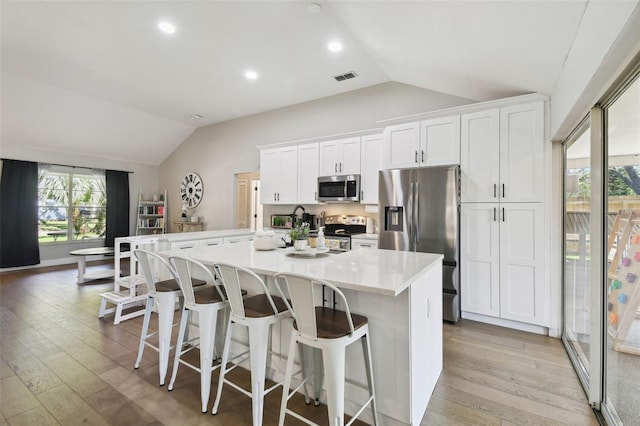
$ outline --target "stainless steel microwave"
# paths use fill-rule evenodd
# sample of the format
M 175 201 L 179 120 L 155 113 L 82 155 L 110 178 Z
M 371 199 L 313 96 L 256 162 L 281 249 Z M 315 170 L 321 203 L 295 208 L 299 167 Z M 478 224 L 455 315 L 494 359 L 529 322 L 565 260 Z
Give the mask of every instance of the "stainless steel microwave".
M 318 177 L 318 201 L 323 202 L 360 202 L 360 174 L 354 175 L 323 176 Z

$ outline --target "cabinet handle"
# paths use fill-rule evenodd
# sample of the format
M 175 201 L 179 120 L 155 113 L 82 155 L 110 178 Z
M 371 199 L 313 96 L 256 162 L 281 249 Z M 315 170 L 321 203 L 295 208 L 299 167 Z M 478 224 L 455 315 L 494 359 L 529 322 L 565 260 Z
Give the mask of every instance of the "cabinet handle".
M 494 182 L 493 189 L 493 197 L 496 198 L 497 196 L 496 192 L 497 190 L 497 186 Z
M 275 202 L 276 200 L 277 202 L 277 196 L 275 192 L 274 194 L 274 198 L 273 196 Z
M 338 168 L 337 163 L 334 163 L 334 172 L 337 172 L 338 170 Z
M 422 150 L 421 153 L 421 161 L 423 164 L 425 160 L 424 155 L 424 150 Z
M 339 166 L 340 164 L 339 168 L 339 171 L 342 172 L 342 164 L 340 161 Z
M 416 149 L 414 159 L 415 163 L 418 163 L 418 152 Z
M 315 191 L 314 194 L 314 198 L 317 202 L 317 191 Z
M 502 187 L 502 198 L 505 198 L 505 185 L 503 182 Z
M 505 222 L 505 209 L 503 206 L 502 211 L 502 221 Z
M 280 197 L 278 196 L 281 194 L 277 193 L 277 200 L 278 202 Z
M 361 191 L 361 198 L 360 196 L 361 200 L 364 198 L 364 193 L 362 189 Z
M 493 221 L 496 222 L 496 207 L 494 207 L 493 210 Z

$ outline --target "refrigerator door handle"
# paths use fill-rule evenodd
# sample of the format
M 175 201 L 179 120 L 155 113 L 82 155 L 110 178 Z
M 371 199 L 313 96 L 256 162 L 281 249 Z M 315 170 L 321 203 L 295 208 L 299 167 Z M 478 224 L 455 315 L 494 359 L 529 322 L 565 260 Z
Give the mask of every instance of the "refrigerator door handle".
M 407 209 L 407 217 L 408 239 L 409 246 L 407 250 L 412 251 L 414 250 L 413 243 L 414 221 L 413 223 L 414 196 L 415 193 L 414 188 L 414 183 L 409 183 L 409 193 Z
M 414 228 L 414 251 L 417 251 L 418 247 L 419 235 L 419 184 L 417 181 L 414 185 L 414 212 L 413 216 Z

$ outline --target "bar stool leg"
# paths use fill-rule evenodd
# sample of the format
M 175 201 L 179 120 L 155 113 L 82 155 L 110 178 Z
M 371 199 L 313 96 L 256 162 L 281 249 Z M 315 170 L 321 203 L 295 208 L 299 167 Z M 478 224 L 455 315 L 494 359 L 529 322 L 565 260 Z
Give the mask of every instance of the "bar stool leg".
M 262 426 L 264 395 L 266 368 L 266 361 L 268 350 L 268 344 L 269 324 L 262 326 L 257 324 L 249 327 L 249 339 L 250 361 L 252 389 L 252 402 L 253 426 Z
M 141 333 L 138 353 L 134 368 L 137 369 L 139 368 L 143 355 L 145 345 L 145 341 L 147 337 L 151 314 L 153 307 L 153 298 L 149 297 L 147 299 L 142 328 Z
M 200 335 L 199 339 L 200 347 L 200 361 L 201 383 L 201 392 L 202 412 L 205 413 L 208 411 L 207 407 L 209 399 L 211 386 L 211 380 L 213 361 L 213 354 L 218 311 L 208 310 L 198 311 L 198 316 Z
M 173 320 L 173 316 L 176 297 L 174 293 L 161 294 L 163 293 L 157 293 L 156 299 L 158 304 L 158 315 L 159 321 L 158 325 L 159 345 L 159 364 L 160 386 L 164 385 L 165 380 L 168 368 L 172 324 Z
M 329 424 L 333 426 L 343 426 L 344 422 L 344 400 L 345 366 L 345 347 L 340 345 L 336 345 L 332 347 L 323 349 L 323 358 L 326 387 L 327 402 L 329 418 Z
M 369 338 L 368 339 L 368 333 L 363 335 L 361 339 L 364 354 L 366 371 L 367 375 L 369 391 L 372 399 L 371 403 L 371 407 L 373 411 L 373 416 L 374 426 L 378 425 L 377 407 L 376 403 L 375 394 L 375 388 L 374 384 L 373 371 L 371 361 L 371 350 Z
M 294 358 L 297 342 L 294 335 L 291 337 L 290 347 L 286 366 L 285 377 L 283 385 L 279 421 L 278 425 L 283 426 L 285 418 L 286 412 L 286 408 L 289 396 L 292 374 L 293 374 Z M 303 366 L 303 375 L 305 375 L 304 372 L 304 363 Z
M 313 358 L 313 378 L 314 400 L 314 406 L 320 406 L 320 393 L 321 393 L 324 375 L 323 370 L 323 363 L 322 359 L 323 355 L 323 351 L 318 348 L 312 348 Z
M 187 337 L 185 335 L 188 328 L 189 320 L 191 313 L 191 311 L 183 307 L 181 315 L 178 337 L 176 343 L 175 353 L 174 358 L 174 362 L 172 374 L 168 388 L 169 391 L 174 390 L 173 389 L 180 363 L 180 359 L 184 342 Z
M 230 348 L 232 329 L 233 324 L 229 315 L 227 318 L 227 325 L 223 350 L 220 370 L 216 398 L 212 410 L 213 415 L 217 414 L 223 388 L 225 374 L 226 374 L 228 360 Z

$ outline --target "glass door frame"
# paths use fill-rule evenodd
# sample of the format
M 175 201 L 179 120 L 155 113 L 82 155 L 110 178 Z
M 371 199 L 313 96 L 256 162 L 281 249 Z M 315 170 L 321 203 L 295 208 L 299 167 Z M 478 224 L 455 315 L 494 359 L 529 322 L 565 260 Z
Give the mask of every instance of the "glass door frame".
M 562 341 L 586 394 L 590 405 L 600 413 L 608 425 L 621 424 L 614 408 L 607 405 L 606 396 L 607 372 L 607 320 L 606 316 L 607 290 L 607 269 L 606 264 L 608 232 L 606 215 L 608 198 L 606 191 L 608 187 L 608 158 L 607 113 L 608 109 L 640 75 L 640 62 L 637 57 L 631 64 L 601 97 L 601 101 L 593 107 L 588 114 L 563 142 L 563 182 L 562 186 L 563 196 L 562 208 L 563 228 L 563 258 L 566 258 L 566 230 L 565 215 L 567 206 L 566 199 L 566 171 L 567 150 L 588 123 L 590 123 L 590 166 L 591 170 L 590 213 L 590 266 L 591 312 L 591 340 L 589 365 L 586 369 L 570 346 L 565 331 L 565 308 L 566 265 L 562 271 Z

